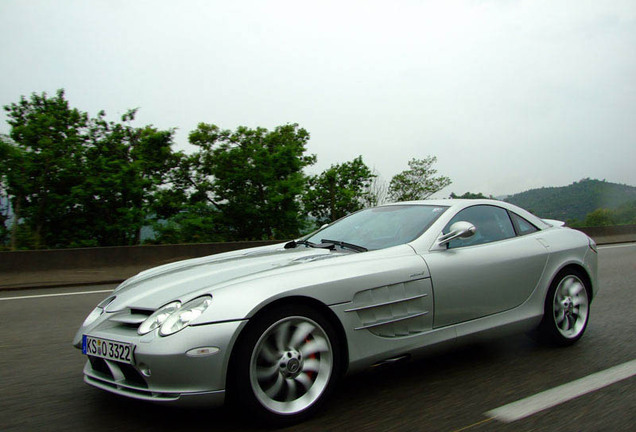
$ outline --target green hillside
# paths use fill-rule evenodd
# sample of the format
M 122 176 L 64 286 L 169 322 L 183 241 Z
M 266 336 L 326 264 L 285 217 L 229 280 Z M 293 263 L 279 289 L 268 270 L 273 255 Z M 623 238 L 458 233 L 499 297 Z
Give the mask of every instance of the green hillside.
M 591 179 L 583 179 L 568 186 L 562 187 L 549 187 L 530 190 L 507 197 L 506 201 L 526 209 L 536 215 L 545 218 L 567 221 L 572 220 L 583 221 L 588 213 L 600 208 L 609 209 L 616 209 L 623 204 L 636 201 L 636 187 Z

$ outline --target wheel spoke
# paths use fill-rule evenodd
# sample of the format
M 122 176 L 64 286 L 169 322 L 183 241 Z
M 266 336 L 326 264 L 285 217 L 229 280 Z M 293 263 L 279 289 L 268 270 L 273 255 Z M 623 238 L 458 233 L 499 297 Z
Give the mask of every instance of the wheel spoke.
M 578 283 L 574 283 L 569 286 L 568 291 L 569 295 L 573 297 L 578 296 L 584 288 L 583 288 L 582 284 Z
M 276 381 L 268 390 L 265 390 L 265 392 L 270 398 L 274 399 L 280 392 L 282 388 L 285 381 L 283 377 L 279 374 Z
M 288 341 L 288 332 L 291 322 L 287 321 L 278 326 L 275 330 L 275 334 L 276 346 L 279 352 L 286 350 Z
M 276 352 L 269 344 L 264 344 L 261 349 L 259 353 L 259 358 L 263 359 L 269 363 L 270 364 L 272 364 L 277 363 L 280 357 L 280 353 Z
M 303 369 L 302 367 L 303 372 L 319 372 L 320 368 L 320 364 L 319 360 L 309 358 L 311 359 L 306 359 L 304 362 Z
M 329 351 L 329 347 L 325 339 L 321 337 L 316 337 L 315 339 L 309 342 L 301 347 L 300 351 L 304 357 L 308 357 L 312 354 L 315 354 L 321 352 L 325 352 Z
M 565 314 L 564 310 L 561 309 L 556 312 L 555 313 L 555 322 L 559 325 L 562 323 L 565 318 Z
M 315 328 L 315 326 L 307 322 L 303 322 L 297 326 L 292 336 L 289 344 L 293 348 L 298 348 L 300 345 Z
M 256 374 L 257 374 L 257 379 L 260 381 L 269 379 L 276 375 L 278 372 L 278 365 L 276 364 L 270 367 L 258 367 Z
M 286 386 L 287 388 L 286 401 L 292 401 L 296 399 L 297 397 L 297 385 L 295 380 L 290 378 L 286 379 L 285 380 Z
M 562 284 L 562 292 L 565 293 L 569 292 L 570 287 L 575 283 L 575 280 L 573 278 L 569 277 L 563 281 Z
M 584 303 L 586 303 L 582 296 L 575 296 L 577 297 L 573 298 L 572 302 L 575 307 L 577 307 L 583 304 Z
M 309 375 L 305 373 L 301 373 L 297 378 L 296 376 L 296 381 L 298 382 L 304 387 L 305 391 L 306 391 L 310 388 L 313 383 L 313 382 L 309 376 Z

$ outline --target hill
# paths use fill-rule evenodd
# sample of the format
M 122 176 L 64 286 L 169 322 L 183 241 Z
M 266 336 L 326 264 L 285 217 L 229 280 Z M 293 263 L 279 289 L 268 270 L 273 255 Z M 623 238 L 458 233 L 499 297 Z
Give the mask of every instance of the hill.
M 565 221 L 570 220 L 583 221 L 588 213 L 600 208 L 611 209 L 613 210 L 626 203 L 636 201 L 636 187 L 587 178 L 564 187 L 546 187 L 527 191 L 509 196 L 504 200 L 524 208 L 540 217 Z

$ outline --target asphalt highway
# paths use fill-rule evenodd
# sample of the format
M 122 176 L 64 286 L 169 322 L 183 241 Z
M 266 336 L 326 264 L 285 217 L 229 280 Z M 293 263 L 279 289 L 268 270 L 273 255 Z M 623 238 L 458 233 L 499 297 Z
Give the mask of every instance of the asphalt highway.
M 601 292 L 592 304 L 590 324 L 583 338 L 573 347 L 557 349 L 541 346 L 523 334 L 501 340 L 472 345 L 420 360 L 379 367 L 345 378 L 323 412 L 314 419 L 287 429 L 295 431 L 505 431 L 636 431 L 636 378 L 632 376 L 511 423 L 505 423 L 486 414 L 492 410 L 591 375 L 636 360 L 636 244 L 600 247 L 599 254 Z M 181 409 L 158 406 L 115 396 L 95 389 L 82 382 L 82 370 L 85 358 L 70 344 L 75 332 L 85 317 L 113 286 L 97 286 L 0 292 L 0 431 L 179 431 L 183 430 L 234 431 L 259 429 L 240 414 L 227 409 Z M 559 387 L 555 393 L 566 392 Z

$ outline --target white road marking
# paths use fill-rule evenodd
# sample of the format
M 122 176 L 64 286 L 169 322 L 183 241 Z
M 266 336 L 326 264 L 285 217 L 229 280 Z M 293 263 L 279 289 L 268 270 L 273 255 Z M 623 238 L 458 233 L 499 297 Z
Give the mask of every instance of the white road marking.
M 613 245 L 601 245 L 597 246 L 599 250 L 600 249 L 606 249 L 617 248 L 632 247 L 636 246 L 636 242 L 634 243 L 629 243 Z
M 485 413 L 486 416 L 507 423 L 513 422 L 524 418 L 546 409 L 618 382 L 636 375 L 636 360 L 632 360 L 627 362 L 551 389 L 498 408 Z
M 114 290 L 96 290 L 94 291 L 75 292 L 65 293 L 45 294 L 41 295 L 19 296 L 0 298 L 0 301 L 13 300 L 18 300 L 40 298 L 53 297 L 64 296 L 81 295 L 101 293 L 108 293 Z

